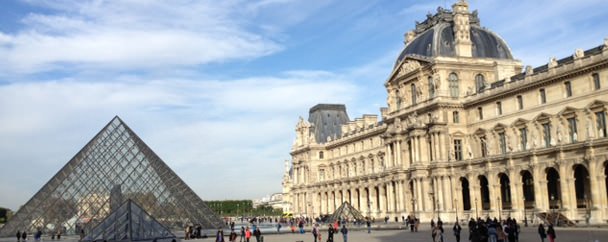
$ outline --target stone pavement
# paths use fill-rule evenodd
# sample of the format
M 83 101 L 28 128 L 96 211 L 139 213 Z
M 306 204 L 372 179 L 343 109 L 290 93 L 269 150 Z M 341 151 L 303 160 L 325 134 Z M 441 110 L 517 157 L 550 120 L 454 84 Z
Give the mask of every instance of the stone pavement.
M 418 232 L 413 233 L 403 230 L 372 230 L 372 234 L 367 234 L 366 230 L 350 230 L 348 238 L 348 242 L 431 242 L 431 235 L 428 226 L 423 228 Z M 566 228 L 558 227 L 556 229 L 557 237 L 556 242 L 608 242 L 608 228 Z M 282 233 L 280 234 L 268 234 L 264 235 L 264 242 L 296 242 L 298 241 L 309 242 L 313 241 L 311 233 L 307 229 L 307 233 L 303 234 Z M 519 242 L 536 242 L 540 241 L 535 227 L 522 227 L 522 231 Z M 46 238 L 41 242 L 78 242 L 78 237 L 74 236 L 70 236 L 59 241 Z M 446 227 L 445 242 L 455 242 L 455 239 L 451 232 L 451 227 Z M 468 228 L 463 227 L 461 238 L 461 242 L 468 242 Z M 211 238 L 203 239 L 187 240 L 190 242 L 210 242 L 214 241 L 213 234 Z M 344 242 L 340 233 L 333 237 L 335 242 Z M 16 242 L 15 238 L 0 238 L 0 242 Z M 325 242 L 328 231 L 322 231 L 323 235 L 323 240 L 319 242 Z M 256 242 L 253 236 L 250 242 Z M 32 238 L 27 242 L 35 242 Z M 178 240 L 178 242 L 184 242 L 184 240 Z
M 372 231 L 371 235 L 364 231 L 353 231 L 349 232 L 348 241 L 351 242 L 432 242 L 430 230 L 425 229 L 414 233 L 402 230 L 386 230 Z M 608 230 L 604 229 L 594 229 L 590 228 L 582 229 L 556 228 L 557 237 L 556 242 L 608 242 Z M 294 242 L 298 241 L 311 242 L 313 241 L 311 233 L 301 234 L 290 234 L 273 234 L 265 236 L 264 242 Z M 528 227 L 522 229 L 520 236 L 519 242 L 537 242 L 541 240 L 536 232 L 536 228 Z M 451 232 L 451 227 L 445 230 L 445 242 L 455 242 L 455 238 Z M 468 229 L 464 227 L 460 238 L 462 242 L 468 242 Z M 343 242 L 341 233 L 334 237 L 334 242 Z M 327 232 L 323 231 L 323 242 L 325 242 Z M 256 241 L 253 238 L 251 242 Z M 213 239 L 208 240 L 213 242 Z

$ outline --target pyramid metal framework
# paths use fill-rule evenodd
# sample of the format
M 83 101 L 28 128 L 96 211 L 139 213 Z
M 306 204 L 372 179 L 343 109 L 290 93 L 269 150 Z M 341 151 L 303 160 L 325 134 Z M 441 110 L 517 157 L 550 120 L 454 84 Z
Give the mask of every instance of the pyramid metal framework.
M 328 218 L 327 222 L 334 222 L 342 219 L 346 219 L 350 221 L 354 221 L 356 220 L 360 221 L 364 221 L 365 217 L 362 215 L 360 211 L 359 211 L 347 202 L 344 202 L 341 206 L 337 208 L 333 214 Z
M 115 210 L 92 230 L 90 234 L 85 237 L 83 241 L 137 241 L 175 238 L 175 235 L 168 229 L 157 221 L 142 208 L 129 198 L 128 200 Z
M 223 226 L 222 220 L 122 121 L 119 117 L 115 117 L 90 141 L 22 207 L 16 213 L 0 230 L 0 236 L 13 236 L 18 230 L 32 232 L 39 229 L 46 233 L 78 234 L 81 230 L 88 232 L 125 201 L 131 199 L 139 204 L 162 224 L 171 229 L 181 229 L 188 224 L 200 225 L 204 228 L 219 228 Z

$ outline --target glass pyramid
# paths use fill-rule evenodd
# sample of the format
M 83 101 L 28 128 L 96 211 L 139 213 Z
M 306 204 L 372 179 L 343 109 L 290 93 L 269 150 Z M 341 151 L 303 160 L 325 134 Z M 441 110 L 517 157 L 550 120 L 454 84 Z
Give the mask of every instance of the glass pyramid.
M 333 214 L 328 218 L 327 222 L 334 222 L 342 219 L 346 219 L 350 221 L 354 221 L 356 220 L 360 221 L 364 221 L 365 219 L 361 212 L 359 211 L 347 202 L 344 202 L 341 206 L 337 208 Z
M 93 228 L 91 232 L 83 241 L 101 241 L 105 240 L 110 241 L 137 241 L 159 239 L 175 238 L 175 236 L 164 226 L 158 222 L 139 206 L 136 203 L 129 199 L 116 209 L 94 228 Z
M 18 230 L 22 231 L 33 232 L 39 229 L 46 233 L 78 234 L 82 229 L 87 233 L 128 199 L 133 200 L 152 216 L 169 229 L 183 229 L 187 224 L 200 225 L 204 228 L 219 228 L 223 226 L 222 220 L 151 150 L 119 117 L 115 117 L 90 141 L 21 208 L 16 213 L 0 230 L 0 236 L 13 236 Z

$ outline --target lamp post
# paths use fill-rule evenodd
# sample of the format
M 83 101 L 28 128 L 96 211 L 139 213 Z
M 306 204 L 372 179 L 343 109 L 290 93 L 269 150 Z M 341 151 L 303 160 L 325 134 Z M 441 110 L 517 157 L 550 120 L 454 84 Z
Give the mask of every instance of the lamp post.
M 478 204 L 478 200 L 479 199 L 475 198 L 475 205 L 476 219 L 475 217 L 476 221 L 479 217 L 478 214 L 478 207 L 477 202 Z

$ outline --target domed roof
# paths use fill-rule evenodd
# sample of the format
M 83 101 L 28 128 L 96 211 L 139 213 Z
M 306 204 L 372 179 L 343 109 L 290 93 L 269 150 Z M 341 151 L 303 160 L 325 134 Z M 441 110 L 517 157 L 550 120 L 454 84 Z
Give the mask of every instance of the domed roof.
M 400 63 L 407 55 L 414 55 L 430 57 L 436 57 L 440 56 L 449 57 L 456 57 L 454 31 L 453 22 L 443 22 L 436 25 L 419 34 L 409 43 L 405 47 L 398 58 L 396 64 Z M 472 57 L 477 58 L 509 59 L 513 59 L 511 52 L 505 41 L 496 34 L 488 30 L 475 25 L 470 25 L 470 37 L 472 44 Z

